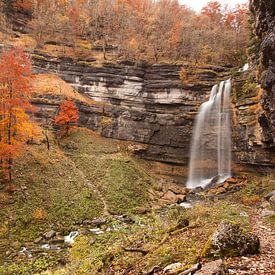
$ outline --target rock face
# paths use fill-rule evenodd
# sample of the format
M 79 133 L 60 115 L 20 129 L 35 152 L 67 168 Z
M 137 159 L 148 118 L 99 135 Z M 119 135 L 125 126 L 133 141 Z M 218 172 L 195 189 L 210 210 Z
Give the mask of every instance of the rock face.
M 220 67 L 191 67 L 196 80 L 186 85 L 182 85 L 179 80 L 179 72 L 183 65 L 174 65 L 162 64 L 156 65 L 112 64 L 107 63 L 100 67 L 81 62 L 75 62 L 68 58 L 59 59 L 37 53 L 33 57 L 34 68 L 37 73 L 50 72 L 55 72 L 78 91 L 94 100 L 94 104 L 88 105 L 77 103 L 80 111 L 80 125 L 99 131 L 105 137 L 129 141 L 142 144 L 135 152 L 146 159 L 184 165 L 188 162 L 193 123 L 194 118 L 199 106 L 208 96 L 212 86 L 218 81 L 218 77 L 223 77 L 227 70 Z M 38 116 L 45 117 L 53 115 L 60 101 L 59 97 L 45 95 L 41 97 L 35 97 L 32 102 L 39 107 Z
M 251 74 L 236 82 L 234 86 L 236 94 L 235 105 L 235 122 L 236 126 L 234 130 L 236 159 L 241 163 L 271 166 L 275 165 L 275 68 L 275 2 L 271 0 L 250 0 L 250 9 L 252 13 L 253 25 L 253 33 L 254 37 L 250 49 L 250 66 L 256 74 L 253 80 L 249 80 Z
M 230 77 L 226 68 L 214 66 L 188 66 L 184 64 L 161 64 L 153 65 L 141 64 L 137 65 L 130 62 L 96 64 L 95 59 L 85 60 L 76 60 L 66 57 L 57 58 L 35 50 L 32 54 L 34 72 L 39 73 L 52 72 L 57 74 L 79 92 L 93 99 L 94 103 L 90 105 L 81 102 L 77 102 L 80 113 L 79 125 L 99 132 L 105 137 L 129 141 L 133 144 L 133 151 L 145 159 L 186 166 L 189 158 L 190 144 L 195 116 L 201 103 L 207 99 L 212 86 L 222 80 Z M 235 96 L 232 104 L 233 136 L 233 153 L 235 163 L 275 167 L 275 25 L 274 21 L 275 3 L 271 0 L 250 0 L 250 6 L 254 19 L 254 30 L 255 42 L 250 64 L 253 71 L 258 71 L 258 78 L 252 82 L 248 81 L 249 75 L 244 74 L 241 78 L 237 78 L 233 83 Z M 47 124 L 56 113 L 63 97 L 51 95 L 35 96 L 32 102 L 39 107 L 36 116 Z M 179 80 L 179 71 L 185 66 L 191 74 L 188 78 L 188 84 L 181 84 Z

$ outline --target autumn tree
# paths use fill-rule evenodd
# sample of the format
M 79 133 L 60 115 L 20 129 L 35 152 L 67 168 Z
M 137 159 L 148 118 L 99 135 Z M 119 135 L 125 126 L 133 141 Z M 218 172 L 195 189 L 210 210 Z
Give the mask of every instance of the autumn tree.
M 111 47 L 117 59 L 126 59 L 136 61 L 142 61 L 155 62 L 184 60 L 194 62 L 234 65 L 238 65 L 242 62 L 241 57 L 245 56 L 244 51 L 247 41 L 246 23 L 247 19 L 247 7 L 243 5 L 238 5 L 234 8 L 223 5 L 218 1 L 210 1 L 198 15 L 193 11 L 176 0 L 76 0 L 72 1 L 66 0 L 32 0 L 32 34 L 41 48 L 46 43 L 63 46 L 63 54 L 66 50 L 73 51 L 78 58 L 83 52 L 78 45 L 83 45 L 82 40 L 90 41 L 92 46 L 102 46 L 103 60 L 107 59 L 107 49 Z M 24 2 L 28 4 L 28 0 L 14 0 L 14 2 Z M 90 53 L 85 50 L 85 57 Z
M 73 101 L 70 97 L 61 103 L 60 108 L 59 114 L 55 117 L 55 119 L 54 123 L 60 127 L 60 130 L 61 136 L 67 136 L 69 132 L 77 123 L 79 118 L 78 111 L 78 110 Z
M 94 0 L 96 1 L 91 1 L 88 7 L 89 22 L 88 25 L 90 36 L 92 41 L 95 42 L 97 41 L 101 43 L 103 51 L 103 57 L 105 61 L 107 59 L 106 52 L 108 46 L 113 40 L 117 31 L 118 31 L 117 26 L 117 21 L 115 17 L 114 4 L 109 0 Z
M 34 128 L 27 113 L 28 112 L 34 110 L 29 101 L 32 92 L 31 85 L 32 75 L 31 62 L 27 55 L 20 49 L 15 49 L 13 50 L 3 52 L 0 59 L 0 113 L 0 156 L 2 169 L 8 182 L 12 183 L 12 169 L 14 161 L 22 152 L 24 145 L 29 138 L 34 135 Z
M 46 41 L 52 39 L 54 35 L 56 30 L 55 26 L 56 22 L 55 20 L 58 16 L 55 7 L 54 1 L 50 0 L 41 0 L 37 1 L 34 1 L 33 6 L 33 12 L 32 19 L 29 23 L 29 24 L 32 29 L 32 35 L 33 37 L 36 41 L 39 48 L 43 46 Z

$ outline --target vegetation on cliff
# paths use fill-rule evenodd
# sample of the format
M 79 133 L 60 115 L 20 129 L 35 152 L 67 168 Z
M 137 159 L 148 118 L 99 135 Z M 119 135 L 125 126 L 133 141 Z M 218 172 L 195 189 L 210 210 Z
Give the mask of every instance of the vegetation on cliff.
M 58 1 L 46 0 L 40 1 L 20 0 L 2 1 L 1 31 L 7 33 L 8 27 L 16 26 L 19 30 L 23 29 L 25 33 L 29 33 L 28 39 L 24 36 L 25 40 L 33 40 L 28 46 L 50 51 L 59 50 L 60 54 L 72 55 L 79 59 L 89 59 L 93 57 L 104 59 L 128 59 L 142 61 L 156 62 L 186 60 L 194 62 L 234 65 L 241 64 L 245 58 L 245 46 L 247 42 L 247 7 L 243 5 L 238 5 L 234 8 L 223 6 L 217 1 L 210 1 L 198 15 L 192 10 L 176 1 L 157 1 L 147 0 L 129 1 L 125 0 L 121 1 L 102 0 L 98 1 Z M 14 13 L 22 16 L 26 22 L 22 27 L 22 23 L 10 15 Z

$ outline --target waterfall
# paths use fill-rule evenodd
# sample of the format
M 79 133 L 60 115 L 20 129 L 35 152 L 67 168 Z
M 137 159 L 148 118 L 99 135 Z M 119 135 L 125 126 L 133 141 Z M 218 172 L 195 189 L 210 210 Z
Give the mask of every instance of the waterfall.
M 191 153 L 189 165 L 189 172 L 187 184 L 187 188 L 194 188 L 199 186 L 204 187 L 211 183 L 222 182 L 231 176 L 231 134 L 230 111 L 230 103 L 231 81 L 227 80 L 213 87 L 210 94 L 209 100 L 205 102 L 200 106 L 198 114 L 196 118 L 191 145 Z

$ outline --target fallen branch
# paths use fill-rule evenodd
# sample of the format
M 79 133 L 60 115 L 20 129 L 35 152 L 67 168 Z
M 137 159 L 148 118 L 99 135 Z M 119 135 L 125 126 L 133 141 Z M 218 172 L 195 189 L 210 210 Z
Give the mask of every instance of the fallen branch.
M 148 254 L 148 253 L 151 251 L 142 249 L 134 248 L 123 248 L 124 251 L 129 252 L 138 252 L 143 254 L 144 255 Z
M 202 266 L 201 263 L 198 263 L 196 264 L 190 268 L 178 274 L 181 275 L 186 275 L 193 274 L 197 271 L 201 269 Z

